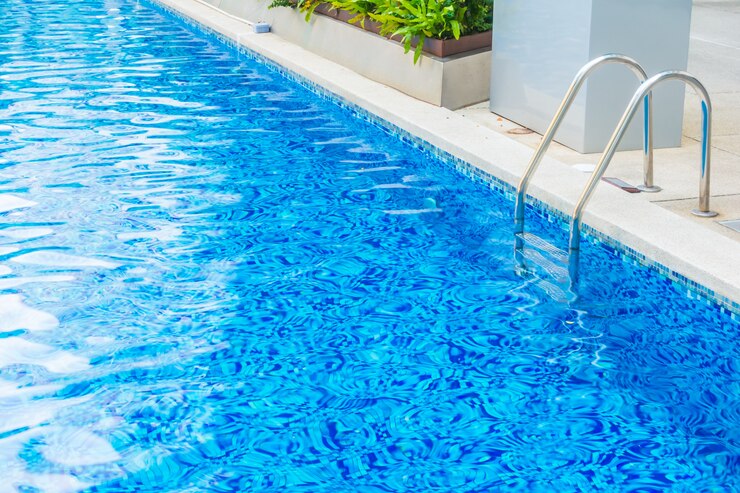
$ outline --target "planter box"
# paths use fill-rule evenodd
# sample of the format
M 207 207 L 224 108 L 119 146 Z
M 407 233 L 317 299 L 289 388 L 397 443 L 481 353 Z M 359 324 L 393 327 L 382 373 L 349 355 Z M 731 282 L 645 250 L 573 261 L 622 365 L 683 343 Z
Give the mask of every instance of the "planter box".
M 691 11 L 691 0 L 572 0 L 568 2 L 554 2 L 550 0 L 495 0 L 494 5 L 494 43 L 490 105 L 491 111 L 541 133 L 546 129 L 576 72 L 588 61 L 606 53 L 621 53 L 636 59 L 651 76 L 664 70 L 685 70 L 687 65 Z M 638 86 L 638 81 L 627 67 L 609 65 L 599 69 L 589 78 L 556 136 L 556 140 L 580 152 L 602 152 L 628 102 Z M 673 81 L 658 87 L 654 93 L 655 147 L 680 147 L 685 89 L 680 82 Z M 619 149 L 640 149 L 642 118 L 635 118 Z
M 351 24 L 339 20 L 345 13 L 329 10 L 324 11 L 328 15 L 313 15 L 307 24 L 305 14 L 286 8 L 267 9 L 265 0 L 211 0 L 215 6 L 226 12 L 248 20 L 269 22 L 273 33 L 288 41 L 348 68 L 368 78 L 394 88 L 420 100 L 451 109 L 455 109 L 488 100 L 489 90 L 491 57 L 490 44 L 471 52 L 454 54 L 449 51 L 438 52 L 444 55 L 423 54 L 415 66 L 412 53 L 405 54 L 403 47 L 399 42 L 390 40 Z M 441 42 L 439 48 L 450 49 L 450 42 Z M 483 33 L 476 41 L 491 37 L 491 33 Z M 453 47 L 458 50 L 471 40 L 466 40 L 463 45 Z M 372 22 L 366 21 L 365 26 L 369 29 Z
M 490 49 L 492 45 L 492 31 L 484 32 L 463 36 L 458 39 L 444 39 L 426 38 L 424 41 L 423 52 L 429 54 L 439 57 L 447 57 L 461 53 L 470 52 L 482 49 Z M 355 14 L 343 10 L 333 9 L 326 4 L 321 4 L 316 8 L 314 12 L 350 24 L 350 19 L 354 18 Z M 364 23 L 351 23 L 351 25 L 376 34 L 380 34 L 381 24 L 366 18 Z M 388 35 L 388 39 L 401 42 L 402 38 L 401 36 L 392 37 Z M 417 47 L 416 37 L 411 43 L 412 47 Z
M 463 36 L 458 39 L 448 39 L 442 40 L 438 39 L 426 38 L 424 44 L 423 51 L 441 57 L 447 57 L 458 54 L 482 49 L 486 49 L 490 50 L 492 45 L 492 32 L 490 31 Z

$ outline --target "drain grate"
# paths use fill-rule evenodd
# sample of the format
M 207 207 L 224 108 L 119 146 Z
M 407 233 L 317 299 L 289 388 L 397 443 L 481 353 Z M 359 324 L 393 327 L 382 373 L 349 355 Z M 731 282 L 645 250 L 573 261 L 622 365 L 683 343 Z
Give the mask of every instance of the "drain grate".
M 735 231 L 740 233 L 740 219 L 736 219 L 732 220 L 718 221 L 718 223 Z

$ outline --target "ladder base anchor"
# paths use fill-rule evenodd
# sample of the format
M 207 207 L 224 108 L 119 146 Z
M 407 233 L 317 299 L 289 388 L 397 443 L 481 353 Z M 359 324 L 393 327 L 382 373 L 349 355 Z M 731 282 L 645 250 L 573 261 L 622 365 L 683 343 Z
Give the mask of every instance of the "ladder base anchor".
M 662 191 L 662 188 L 658 186 L 647 186 L 643 184 L 641 185 L 637 185 L 636 188 L 642 192 L 651 193 L 656 193 Z
M 693 209 L 692 208 L 691 213 L 692 214 L 699 217 L 715 217 L 719 214 L 718 213 L 713 211 L 702 211 L 698 209 Z

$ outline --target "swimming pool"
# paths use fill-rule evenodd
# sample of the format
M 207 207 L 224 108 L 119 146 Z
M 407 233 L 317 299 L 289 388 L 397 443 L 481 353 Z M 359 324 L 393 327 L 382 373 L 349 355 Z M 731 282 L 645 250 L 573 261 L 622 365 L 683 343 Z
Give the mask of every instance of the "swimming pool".
M 511 201 L 485 186 L 463 178 L 454 168 L 274 71 L 147 4 L 131 1 L 7 1 L 0 8 L 0 491 L 306 491 L 458 491 L 735 491 L 740 467 L 740 349 L 737 320 L 713 305 L 687 297 L 682 289 L 649 269 L 624 262 L 612 248 L 584 244 L 581 297 L 570 305 L 550 298 L 535 280 L 514 275 Z M 527 223 L 537 233 L 564 244 L 563 224 L 534 215 Z

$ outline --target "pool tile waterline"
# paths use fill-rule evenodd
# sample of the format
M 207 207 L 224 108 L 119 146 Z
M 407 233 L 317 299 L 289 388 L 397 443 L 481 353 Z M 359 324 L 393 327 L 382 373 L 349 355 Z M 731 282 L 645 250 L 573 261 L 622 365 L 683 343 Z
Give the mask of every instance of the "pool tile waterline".
M 350 112 L 356 117 L 381 129 L 388 134 L 417 149 L 426 155 L 437 159 L 473 181 L 502 193 L 507 200 L 513 201 L 515 197 L 515 187 L 478 167 L 453 155 L 446 151 L 351 102 L 302 76 L 276 63 L 267 57 L 248 48 L 234 39 L 228 37 L 176 10 L 155 0 L 145 0 L 155 7 L 176 18 L 207 36 L 266 66 L 271 70 L 309 90 L 316 95 Z M 688 298 L 702 301 L 708 306 L 729 314 L 735 320 L 740 320 L 740 302 L 736 302 L 715 292 L 639 252 L 624 245 L 613 238 L 598 231 L 586 224 L 582 224 L 583 239 L 594 245 L 603 245 L 628 262 L 653 269 L 684 289 Z M 566 214 L 533 197 L 528 196 L 527 212 L 537 214 L 551 222 L 564 222 L 566 226 L 571 218 Z

